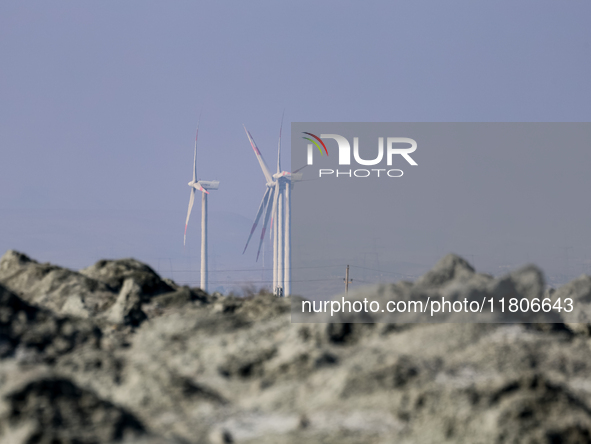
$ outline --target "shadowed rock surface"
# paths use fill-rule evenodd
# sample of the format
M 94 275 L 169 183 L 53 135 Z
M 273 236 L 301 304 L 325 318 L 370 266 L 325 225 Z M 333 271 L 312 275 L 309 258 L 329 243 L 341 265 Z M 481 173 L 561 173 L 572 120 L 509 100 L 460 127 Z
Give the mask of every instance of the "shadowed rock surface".
M 99 329 L 91 322 L 87 320 L 57 316 L 48 310 L 32 306 L 8 290 L 0 284 L 0 359 L 17 355 L 22 360 L 45 362 L 54 362 L 57 357 L 69 352 L 85 343 L 96 348 L 102 335 Z
M 124 410 L 98 398 L 94 393 L 81 389 L 68 380 L 57 377 L 36 378 L 12 393 L 6 394 L 4 399 L 7 406 L 2 422 L 5 428 L 4 434 L 6 442 L 11 442 L 18 437 L 24 442 L 37 443 L 111 442 L 129 436 L 143 434 L 144 430 L 143 425 L 132 415 Z
M 115 291 L 119 291 L 123 285 L 126 279 L 131 279 L 137 283 L 141 288 L 142 295 L 149 296 L 169 292 L 173 290 L 171 286 L 165 282 L 148 266 L 134 259 L 123 259 L 119 260 L 101 260 L 92 266 L 81 270 L 81 274 L 97 281 L 103 282 Z
M 33 261 L 21 254 L 9 251 L 0 261 L 0 443 L 126 443 L 130 444 L 193 443 L 486 443 L 591 443 L 591 351 L 587 324 L 557 322 L 553 324 L 290 324 L 290 301 L 265 295 L 243 298 L 216 296 L 161 280 L 150 268 L 134 260 L 102 261 L 78 273 Z M 381 294 L 385 297 L 467 297 L 484 291 L 533 299 L 544 292 L 543 275 L 534 267 L 527 267 L 500 279 L 476 273 L 464 259 L 449 255 L 415 283 L 406 282 L 366 289 L 350 297 Z M 584 276 L 555 291 L 550 297 L 572 297 L 581 320 L 587 322 L 591 297 L 591 278 Z M 63 310 L 68 300 L 79 298 L 81 311 Z

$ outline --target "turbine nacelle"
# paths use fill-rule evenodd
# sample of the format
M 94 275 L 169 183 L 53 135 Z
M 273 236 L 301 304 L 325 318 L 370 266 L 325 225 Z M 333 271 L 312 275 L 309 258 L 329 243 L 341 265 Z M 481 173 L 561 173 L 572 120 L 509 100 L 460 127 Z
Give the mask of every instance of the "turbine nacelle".
M 196 183 L 200 184 L 203 189 L 208 190 L 217 190 L 220 182 L 215 180 L 211 181 L 200 180 Z
M 277 180 L 278 179 L 284 177 L 288 177 L 292 174 L 286 171 L 282 171 L 282 172 L 275 173 L 273 176 L 273 178 Z
M 208 194 L 210 193 L 206 190 L 217 190 L 219 186 L 219 181 L 206 181 L 200 180 L 198 181 L 192 181 L 188 183 L 188 185 L 200 191 L 202 191 Z
M 295 173 L 284 171 L 282 171 L 282 172 L 274 174 L 273 177 L 275 180 L 279 180 L 284 179 L 294 181 L 298 181 L 302 179 L 302 173 L 295 172 Z

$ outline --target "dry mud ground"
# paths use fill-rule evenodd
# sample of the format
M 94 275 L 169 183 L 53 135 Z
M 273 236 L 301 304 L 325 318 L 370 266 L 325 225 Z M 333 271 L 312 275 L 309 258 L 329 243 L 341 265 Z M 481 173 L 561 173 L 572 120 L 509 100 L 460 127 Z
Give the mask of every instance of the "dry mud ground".
M 35 261 L 18 252 L 8 251 L 0 261 L 0 442 L 57 444 L 106 443 L 152 444 L 169 443 L 518 443 L 591 443 L 591 352 L 587 316 L 591 295 L 591 278 L 584 275 L 556 292 L 575 299 L 578 324 L 559 319 L 554 324 L 344 324 L 291 324 L 289 300 L 263 295 L 246 298 L 223 297 L 161 279 L 151 268 L 133 259 L 102 261 L 78 272 Z M 418 294 L 458 291 L 493 279 L 477 273 L 460 257 L 449 255 L 415 283 L 400 283 L 389 288 L 394 294 L 401 286 Z M 531 298 L 544 292 L 542 273 L 533 267 L 517 270 L 508 278 L 514 292 Z M 495 285 L 486 284 L 481 291 L 494 291 Z

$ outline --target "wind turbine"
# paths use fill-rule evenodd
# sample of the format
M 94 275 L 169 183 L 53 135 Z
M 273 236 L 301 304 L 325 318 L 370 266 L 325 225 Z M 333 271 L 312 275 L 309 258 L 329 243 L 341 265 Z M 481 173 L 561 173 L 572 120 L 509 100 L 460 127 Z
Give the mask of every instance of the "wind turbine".
M 190 198 L 186 220 L 184 236 L 184 246 L 186 243 L 186 238 L 187 228 L 194 201 L 196 190 L 202 191 L 201 237 L 201 281 L 200 288 L 207 292 L 208 282 L 208 256 L 207 252 L 208 248 L 207 235 L 208 218 L 207 217 L 207 197 L 210 190 L 217 190 L 219 186 L 219 181 L 211 181 L 197 180 L 196 165 L 197 140 L 198 136 L 198 128 L 197 128 L 194 151 L 194 158 L 193 179 L 187 184 L 192 188 Z
M 291 245 L 290 202 L 292 173 L 281 170 L 281 140 L 282 124 L 281 122 L 278 147 L 277 172 L 271 175 L 268 167 L 250 132 L 245 128 L 246 133 L 266 180 L 266 190 L 260 204 L 243 253 L 245 252 L 260 220 L 263 215 L 263 223 L 257 255 L 258 259 L 268 223 L 271 217 L 273 232 L 273 293 L 278 296 L 290 294 L 291 275 L 290 250 Z

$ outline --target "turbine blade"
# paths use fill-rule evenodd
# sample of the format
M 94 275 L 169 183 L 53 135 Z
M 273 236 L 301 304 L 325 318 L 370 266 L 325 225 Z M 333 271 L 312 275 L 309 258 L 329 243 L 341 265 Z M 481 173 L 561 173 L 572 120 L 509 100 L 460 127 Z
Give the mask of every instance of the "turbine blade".
M 258 248 L 256 261 L 258 261 L 261 249 L 267 226 L 269 219 L 271 213 L 272 207 L 270 204 L 270 200 L 274 198 L 275 189 L 273 188 L 269 188 L 269 198 L 266 206 L 264 222 L 259 243 L 259 247 Z
M 249 140 L 261 167 L 266 178 L 267 182 L 272 182 L 273 180 L 268 168 L 254 140 L 249 132 L 243 124 L 246 133 Z
M 309 165 L 305 165 L 299 168 L 294 171 L 292 171 L 292 174 L 294 174 L 300 171 L 304 168 L 308 166 Z
M 197 177 L 197 134 L 195 134 L 195 150 L 193 154 L 193 182 L 195 182 L 195 178 Z M 196 131 L 199 132 L 199 130 Z
M 191 212 L 194 203 L 195 191 L 194 187 L 191 191 L 190 198 L 186 220 L 184 236 L 184 246 L 186 243 L 186 236 L 187 228 Z
M 200 121 L 201 115 L 199 115 L 198 123 L 196 133 L 195 140 L 194 155 L 194 159 L 193 178 L 193 182 L 197 180 L 196 167 L 196 158 L 197 144 L 198 134 L 200 123 Z
M 279 137 L 278 147 L 277 166 L 277 173 L 280 173 L 281 171 L 281 141 L 282 127 L 284 116 L 284 111 L 283 111 L 280 128 Z
M 204 188 L 202 186 L 199 182 L 196 182 L 195 185 L 199 191 L 201 191 L 207 194 L 209 194 L 209 192 Z
M 260 219 L 264 209 L 266 207 L 269 195 L 269 189 L 268 187 L 264 194 L 257 212 L 254 223 L 251 229 L 250 234 L 247 241 L 243 251 L 243 255 L 244 254 Z

